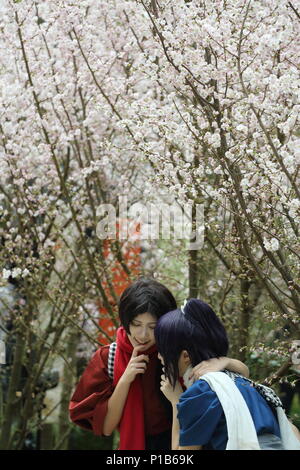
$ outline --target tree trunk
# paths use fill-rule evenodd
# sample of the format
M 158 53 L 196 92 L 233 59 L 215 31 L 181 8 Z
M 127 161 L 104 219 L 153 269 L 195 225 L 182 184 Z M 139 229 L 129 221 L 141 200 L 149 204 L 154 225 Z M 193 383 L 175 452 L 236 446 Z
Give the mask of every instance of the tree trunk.
M 197 298 L 198 294 L 198 266 L 197 262 L 198 254 L 198 250 L 189 250 L 189 298 Z M 194 206 L 193 205 L 192 212 L 192 230 L 195 234 L 197 229 L 196 224 L 196 211 Z M 191 241 L 191 242 L 195 242 L 196 241 L 196 237 L 195 235 Z
M 11 445 L 10 440 L 12 432 L 12 427 L 15 413 L 14 413 L 16 406 L 16 392 L 19 391 L 18 388 L 20 381 L 20 377 L 24 352 L 25 345 L 25 341 L 23 337 L 18 333 L 16 335 L 16 345 L 11 374 L 8 391 L 6 404 L 4 405 L 3 422 L 1 428 L 0 445 L 0 449 L 5 450 L 9 449 L 10 445 Z
M 69 411 L 68 411 L 70 399 L 74 385 L 74 377 L 76 377 L 76 359 L 75 354 L 80 335 L 76 332 L 73 331 L 69 336 L 66 354 L 66 357 L 70 360 L 69 365 L 65 364 L 63 369 L 62 388 L 61 402 L 60 409 L 59 420 L 58 437 L 56 445 L 54 450 L 68 450 L 69 440 L 69 435 L 71 431 L 71 423 L 69 417 Z
M 250 313 L 251 308 L 249 298 L 249 291 L 251 286 L 251 282 L 247 279 L 242 279 L 240 283 L 241 299 L 241 308 L 240 331 L 239 344 L 240 356 L 240 360 L 245 363 L 246 357 L 246 348 L 249 342 Z
M 189 298 L 196 298 L 198 295 L 198 276 L 197 255 L 197 250 L 191 250 L 189 253 Z

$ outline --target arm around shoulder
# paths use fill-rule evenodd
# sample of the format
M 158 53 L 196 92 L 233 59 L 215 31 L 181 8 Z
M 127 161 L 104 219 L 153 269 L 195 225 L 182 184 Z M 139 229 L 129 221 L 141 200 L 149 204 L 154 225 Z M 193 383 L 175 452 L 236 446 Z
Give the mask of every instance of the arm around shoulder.
M 237 359 L 229 358 L 227 358 L 229 362 L 227 366 L 228 369 L 232 371 L 240 374 L 244 376 L 245 377 L 249 378 L 249 369 L 246 364 Z

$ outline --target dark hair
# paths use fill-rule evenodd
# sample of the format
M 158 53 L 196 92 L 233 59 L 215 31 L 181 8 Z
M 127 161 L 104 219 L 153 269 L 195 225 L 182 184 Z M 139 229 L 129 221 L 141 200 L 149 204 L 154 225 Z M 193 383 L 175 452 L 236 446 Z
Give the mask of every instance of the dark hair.
M 155 316 L 158 320 L 163 315 L 172 310 L 176 309 L 177 305 L 174 297 L 167 287 L 153 279 L 141 278 L 132 283 L 129 287 L 125 289 L 120 298 L 119 307 L 119 315 L 121 323 L 128 334 L 130 334 L 129 327 L 133 319 L 138 315 L 148 312 Z
M 158 351 L 164 359 L 164 367 L 166 376 L 174 387 L 179 377 L 178 362 L 181 352 L 185 349 L 188 353 L 193 367 L 200 362 L 208 359 L 227 355 L 229 344 L 225 328 L 210 306 L 204 302 L 198 299 L 190 299 L 186 304 L 183 310 L 177 309 L 168 313 L 159 319 L 154 332 Z

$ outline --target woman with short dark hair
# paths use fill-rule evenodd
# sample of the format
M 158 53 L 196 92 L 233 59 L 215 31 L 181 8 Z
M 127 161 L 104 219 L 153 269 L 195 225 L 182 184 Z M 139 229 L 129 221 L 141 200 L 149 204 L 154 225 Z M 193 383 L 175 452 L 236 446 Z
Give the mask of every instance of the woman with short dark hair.
M 227 355 L 229 345 L 225 328 L 211 307 L 200 299 L 191 299 L 181 308 L 168 313 L 158 320 L 155 330 L 155 337 L 160 359 L 164 367 L 164 374 L 161 381 L 161 390 L 171 403 L 173 408 L 172 449 L 195 450 L 203 449 L 217 450 L 266 449 L 270 450 L 291 449 L 300 449 L 300 444 L 294 434 L 297 430 L 291 427 L 282 409 L 282 404 L 273 391 L 267 387 L 257 384 L 239 374 L 233 374 L 226 370 L 202 375 L 200 379 L 193 383 L 189 379 L 190 369 L 200 362 Z M 186 390 L 184 391 L 179 381 L 179 377 L 183 377 Z
M 131 285 L 122 293 L 119 304 L 119 314 L 122 326 L 118 329 L 116 342 L 109 346 L 100 347 L 95 353 L 84 372 L 70 401 L 70 419 L 81 427 L 92 430 L 97 435 L 110 435 L 114 429 L 119 428 L 120 434 L 120 450 L 166 450 L 171 448 L 171 437 L 172 409 L 160 390 L 160 378 L 162 371 L 155 344 L 154 329 L 158 320 L 169 311 L 176 309 L 176 302 L 171 292 L 162 284 L 152 279 L 140 279 Z M 220 370 L 226 366 L 234 370 L 248 372 L 247 367 L 239 361 L 223 357 L 219 362 L 213 361 L 207 365 L 214 370 Z

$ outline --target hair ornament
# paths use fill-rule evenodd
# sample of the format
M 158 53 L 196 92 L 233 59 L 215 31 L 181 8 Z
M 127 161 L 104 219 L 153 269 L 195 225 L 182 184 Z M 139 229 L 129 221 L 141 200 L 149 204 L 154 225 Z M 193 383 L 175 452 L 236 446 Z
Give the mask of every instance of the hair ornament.
M 188 301 L 186 298 L 185 300 L 182 306 L 181 305 L 181 310 L 183 314 L 184 316 L 185 314 L 184 307 L 185 307 Z

